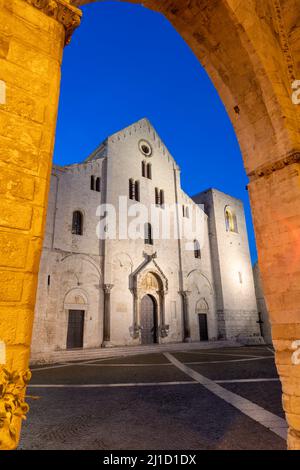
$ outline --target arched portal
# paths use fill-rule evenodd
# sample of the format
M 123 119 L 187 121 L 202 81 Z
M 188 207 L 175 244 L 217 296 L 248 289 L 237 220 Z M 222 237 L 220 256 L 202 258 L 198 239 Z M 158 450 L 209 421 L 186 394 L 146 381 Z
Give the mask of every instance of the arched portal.
M 140 316 L 141 338 L 141 344 L 145 345 L 149 344 L 153 344 L 158 342 L 158 329 L 157 306 L 157 300 L 151 295 L 147 294 L 141 299 Z
M 145 0 L 143 4 L 164 14 L 171 22 L 193 50 L 209 74 L 220 95 L 235 128 L 242 151 L 245 167 L 250 180 L 249 188 L 262 280 L 272 324 L 272 335 L 277 352 L 276 360 L 284 392 L 284 405 L 290 427 L 289 436 L 289 448 L 300 449 L 300 415 L 299 410 L 300 392 L 299 365 L 293 363 L 292 358 L 300 337 L 299 287 L 300 283 L 299 259 L 300 219 L 300 101 L 296 81 L 300 76 L 300 16 L 297 0 L 248 0 L 244 2 L 233 0 L 169 0 Z M 64 45 L 71 37 L 73 31 L 80 23 L 81 12 L 75 7 L 91 2 L 87 0 L 60 1 L 15 0 L 16 8 L 1 7 L 6 27 L 1 70 L 0 97 L 1 125 L 0 129 L 1 187 L 0 254 L 0 273 L 1 333 L 7 354 L 5 367 L 25 378 L 29 355 L 39 259 L 42 245 L 59 93 L 60 70 Z M 20 426 L 20 417 L 15 415 L 1 428 L 0 445 L 2 449 L 16 448 Z M 23 401 L 25 382 L 20 379 L 19 398 Z M 11 434 L 10 427 L 18 431 Z

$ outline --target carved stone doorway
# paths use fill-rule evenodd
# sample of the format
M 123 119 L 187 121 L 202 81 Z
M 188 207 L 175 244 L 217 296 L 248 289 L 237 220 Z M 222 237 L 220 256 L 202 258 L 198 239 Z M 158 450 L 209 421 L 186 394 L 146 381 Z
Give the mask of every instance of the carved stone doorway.
M 157 343 L 158 339 L 158 330 L 157 307 L 157 303 L 154 297 L 148 294 L 142 298 L 141 303 L 140 319 L 141 333 L 141 343 L 144 345 Z

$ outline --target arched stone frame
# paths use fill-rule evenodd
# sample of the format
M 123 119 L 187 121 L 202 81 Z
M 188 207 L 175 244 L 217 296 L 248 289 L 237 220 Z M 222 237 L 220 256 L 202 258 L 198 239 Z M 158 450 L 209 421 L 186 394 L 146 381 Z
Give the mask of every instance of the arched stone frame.
M 165 297 L 168 292 L 168 280 L 155 260 L 156 256 L 156 252 L 152 255 L 147 255 L 145 252 L 145 260 L 132 274 L 129 278 L 129 287 L 133 297 L 133 322 L 130 328 L 130 334 L 134 340 L 140 340 L 140 306 L 142 297 L 148 293 L 152 294 L 157 304 L 158 334 L 158 341 L 160 341 L 168 336 L 169 325 L 166 325 L 165 320 Z M 142 281 L 146 278 L 147 274 L 152 274 L 158 282 L 158 288 L 148 289 L 143 288 Z
M 158 0 L 144 0 L 144 5 L 165 14 L 194 51 L 212 79 L 236 129 L 250 181 L 249 190 L 254 219 L 261 272 L 271 319 L 274 344 L 277 350 L 276 360 L 284 387 L 284 403 L 290 425 L 289 448 L 300 448 L 300 435 L 298 403 L 300 386 L 296 367 L 286 368 L 286 356 L 292 357 L 291 349 L 300 336 L 298 289 L 300 283 L 297 253 L 299 234 L 298 224 L 294 229 L 290 222 L 298 220 L 300 212 L 300 193 L 298 180 L 300 156 L 300 109 L 292 99 L 292 84 L 299 75 L 300 59 L 299 35 L 300 19 L 294 0 L 248 0 L 246 8 L 243 2 L 233 0 L 190 2 L 178 0 L 165 2 Z M 8 286 L 3 302 L 2 315 L 13 323 L 6 322 L 2 335 L 7 345 L 7 367 L 24 374 L 28 363 L 34 301 L 23 305 L 21 296 L 23 276 L 28 280 L 26 294 L 32 301 L 35 296 L 38 258 L 41 252 L 41 243 L 46 211 L 46 190 L 41 194 L 40 187 L 46 188 L 49 180 L 58 98 L 59 79 L 63 45 L 68 43 L 74 30 L 80 23 L 81 12 L 68 2 L 25 0 L 28 4 L 27 9 L 20 6 L 18 16 L 14 10 L 6 10 L 6 24 L 9 32 L 8 43 L 17 39 L 27 53 L 31 53 L 34 44 L 43 63 L 48 63 L 49 67 L 40 67 L 39 77 L 32 75 L 29 63 L 24 64 L 22 82 L 31 85 L 26 91 L 31 94 L 37 79 L 38 85 L 48 83 L 41 94 L 39 85 L 34 96 L 47 111 L 39 125 L 43 134 L 43 148 L 34 143 L 31 151 L 21 137 L 24 127 L 19 120 L 31 129 L 37 125 L 34 116 L 23 114 L 23 101 L 11 95 L 12 106 L 5 109 L 7 116 L 12 115 L 16 123 L 6 145 L 5 155 L 13 154 L 11 166 L 10 157 L 3 161 L 2 176 L 8 179 L 15 170 L 19 182 L 32 183 L 35 187 L 31 196 L 24 199 L 21 218 L 12 217 L 5 225 L 8 238 L 13 232 L 24 246 L 30 245 L 24 263 L 17 273 L 17 290 L 15 279 Z M 7 214 L 14 214 L 19 200 L 12 186 L 1 200 Z M 13 438 L 4 430 L 1 434 L 1 448 L 15 448 L 18 437 Z M 20 75 L 7 72 L 3 69 L 3 79 L 9 88 L 20 84 Z M 0 252 L 4 274 L 17 264 L 18 254 L 13 254 L 8 264 L 4 254 Z M 17 27 L 19 20 L 29 24 L 32 37 Z M 92 0 L 73 0 L 72 5 L 92 4 Z M 16 321 L 20 321 L 17 335 L 11 333 Z M 18 307 L 12 309 L 10 302 L 13 296 Z M 283 195 L 281 203 L 278 208 L 278 195 Z M 278 223 L 286 230 L 276 231 Z M 286 285 L 287 279 L 292 279 L 292 285 Z M 270 219 L 270 212 L 277 216 Z M 272 239 L 277 232 L 276 241 Z
M 94 277 L 96 282 L 91 284 L 87 283 L 84 287 L 80 274 L 74 270 L 72 273 L 74 277 L 74 281 L 66 279 L 71 286 L 64 292 L 64 284 L 61 285 L 58 314 L 62 314 L 62 322 L 65 331 L 67 329 L 68 319 L 68 310 L 85 310 L 84 327 L 84 347 L 87 347 L 87 338 L 91 338 L 90 333 L 91 328 L 90 323 L 91 318 L 96 325 L 100 325 L 103 331 L 103 313 L 104 307 L 103 305 L 104 297 L 102 293 L 102 286 L 103 278 L 101 270 L 99 266 L 93 258 L 88 255 L 72 253 L 64 256 L 60 261 L 60 266 L 63 267 L 65 263 L 69 262 L 74 263 L 76 267 L 80 266 L 80 263 L 85 263 L 89 268 L 88 274 Z M 65 301 L 70 292 L 81 292 L 82 299 L 85 299 L 85 304 L 71 304 Z M 98 311 L 90 311 L 91 299 L 93 300 L 95 295 L 98 300 Z M 60 349 L 64 349 L 64 340 L 65 334 L 59 336 Z M 99 331 L 99 340 L 96 345 L 100 347 L 102 339 Z M 60 271 L 61 278 L 64 278 L 64 271 Z M 85 305 L 85 308 L 80 308 L 80 305 Z M 70 308 L 65 307 L 67 303 Z M 87 277 L 84 274 L 84 279 Z
M 209 306 L 205 298 L 206 297 L 202 297 L 198 300 L 196 301 L 195 308 L 195 312 L 196 314 L 203 313 L 209 314 L 210 308 L 209 310 Z
M 238 233 L 238 225 L 236 213 L 234 209 L 232 209 L 232 207 L 228 205 L 226 205 L 224 209 L 224 218 L 226 231 L 232 233 Z
M 86 216 L 84 208 L 82 208 L 78 206 L 77 206 L 73 208 L 72 207 L 71 221 L 71 225 L 70 223 L 71 228 L 70 232 L 72 236 L 84 236 L 84 235 L 86 231 L 85 222 L 86 224 Z M 81 234 L 77 234 L 73 233 L 73 217 L 76 212 L 80 213 L 81 215 Z
M 60 263 L 63 263 L 71 258 L 75 258 L 75 257 L 80 260 L 84 261 L 88 263 L 94 268 L 96 272 L 99 277 L 99 283 L 103 282 L 102 281 L 102 274 L 101 270 L 99 266 L 96 262 L 91 256 L 80 253 L 71 253 L 66 255 L 61 258 Z
M 198 320 L 195 320 L 195 315 L 197 312 L 197 304 L 202 302 L 203 312 L 207 314 L 209 340 L 216 340 L 218 337 L 218 319 L 216 309 L 215 292 L 212 283 L 206 274 L 199 269 L 194 269 L 188 273 L 186 279 L 187 305 L 189 316 L 189 320 L 191 333 L 191 338 L 194 340 L 199 340 Z
M 86 291 L 81 288 L 76 287 L 71 289 L 67 292 L 66 292 L 63 304 L 64 318 L 66 327 L 65 336 L 65 346 L 67 342 L 68 322 L 69 314 L 69 310 L 84 310 L 84 335 L 85 335 L 86 327 L 89 311 L 89 306 L 88 295 Z M 85 346 L 85 336 L 83 338 L 83 349 Z M 71 300 L 75 300 L 75 302 L 70 302 Z M 67 349 L 66 348 L 61 349 Z

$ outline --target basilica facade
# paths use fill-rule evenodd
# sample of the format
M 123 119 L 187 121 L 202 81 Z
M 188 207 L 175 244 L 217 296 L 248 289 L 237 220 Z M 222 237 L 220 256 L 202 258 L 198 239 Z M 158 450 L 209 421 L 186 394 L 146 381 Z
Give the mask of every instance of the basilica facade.
M 217 340 L 221 339 L 254 340 L 260 336 L 257 307 L 243 205 L 241 201 L 214 189 L 205 190 L 191 198 L 181 188 L 179 167 L 148 120 L 144 119 L 109 137 L 84 162 L 61 167 L 53 165 L 45 238 L 40 266 L 32 346 L 32 360 L 48 360 L 53 352 L 79 349 L 173 342 Z

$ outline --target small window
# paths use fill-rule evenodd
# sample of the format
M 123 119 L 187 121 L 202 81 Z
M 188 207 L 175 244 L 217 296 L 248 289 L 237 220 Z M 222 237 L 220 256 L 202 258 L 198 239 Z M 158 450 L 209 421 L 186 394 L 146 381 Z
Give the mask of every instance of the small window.
M 96 180 L 96 184 L 95 188 L 97 192 L 100 192 L 101 186 L 101 182 L 100 177 L 97 177 Z
M 158 188 L 155 188 L 155 203 L 156 205 L 160 205 L 160 192 Z
M 142 177 L 146 177 L 146 162 L 144 161 L 142 161 Z
M 134 200 L 135 198 L 135 186 L 134 181 L 135 180 L 131 179 L 129 181 L 129 199 Z
M 148 179 L 152 179 L 152 167 L 151 163 L 148 163 L 147 166 L 147 177 Z
M 152 227 L 150 223 L 146 223 L 145 226 L 145 244 L 149 245 L 153 245 L 152 231 Z
M 95 189 L 95 178 L 92 174 L 90 181 L 90 189 L 93 190 Z
M 194 257 L 197 259 L 201 259 L 201 252 L 200 245 L 198 241 L 199 240 L 194 240 Z
M 132 179 L 130 179 L 129 182 L 129 199 L 139 201 L 140 199 L 140 185 L 139 181 L 135 181 Z
M 238 276 L 240 284 L 244 283 L 243 282 L 243 280 L 242 273 L 240 272 L 238 272 Z
M 140 188 L 139 181 L 135 181 L 135 199 L 136 201 L 140 201 Z
M 81 212 L 79 211 L 75 211 L 73 212 L 72 225 L 72 234 L 78 235 L 82 235 L 83 231 L 83 217 Z
M 228 206 L 226 206 L 225 209 L 225 223 L 226 231 L 236 233 L 238 233 L 237 219 L 235 214 L 233 210 Z
M 48 288 L 50 285 L 51 281 L 51 277 L 49 274 L 47 278 L 47 282 Z
M 160 190 L 160 205 L 163 206 L 164 204 L 164 191 L 162 190 Z
M 182 209 L 183 217 L 188 218 L 189 218 L 189 207 L 184 205 L 183 204 Z

